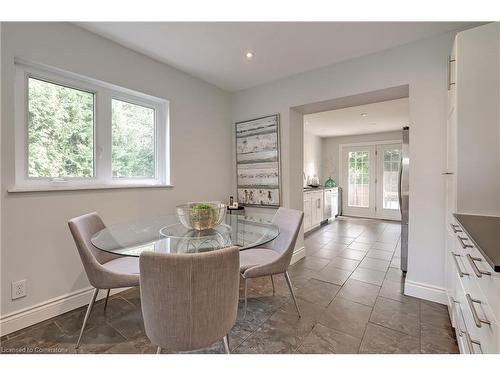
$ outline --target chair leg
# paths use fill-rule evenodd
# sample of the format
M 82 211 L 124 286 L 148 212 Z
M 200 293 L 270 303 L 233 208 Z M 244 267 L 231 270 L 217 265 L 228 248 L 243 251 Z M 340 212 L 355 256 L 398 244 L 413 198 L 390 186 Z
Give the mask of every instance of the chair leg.
M 110 289 L 108 289 L 104 305 L 104 311 L 106 311 L 109 297 L 110 293 Z
M 91 312 L 93 306 L 99 291 L 100 290 L 96 288 L 94 291 L 87 309 L 78 339 L 76 346 L 76 348 L 78 348 L 80 344 L 81 339 L 86 325 Z
M 270 275 L 271 279 L 272 286 L 273 292 L 273 297 L 275 294 L 275 287 L 273 275 Z
M 223 338 L 223 342 L 225 354 L 230 354 L 229 340 L 229 336 L 227 335 L 226 334 Z
M 287 270 L 284 275 L 288 285 L 290 291 L 296 308 L 299 317 L 300 319 L 301 315 L 293 289 L 293 287 Z
M 156 354 L 161 354 L 162 349 L 159 345 L 157 348 Z
M 244 310 L 243 319 L 245 319 L 247 310 L 247 300 L 248 284 L 248 280 L 249 279 L 245 278 L 245 282 L 244 299 Z

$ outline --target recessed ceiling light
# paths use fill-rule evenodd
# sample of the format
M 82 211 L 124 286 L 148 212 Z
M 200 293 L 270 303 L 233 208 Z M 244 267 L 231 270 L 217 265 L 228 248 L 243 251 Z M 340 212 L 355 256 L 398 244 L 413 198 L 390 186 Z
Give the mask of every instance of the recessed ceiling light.
M 254 53 L 250 51 L 247 51 L 245 55 L 247 59 L 252 59 L 254 57 Z
M 361 113 L 362 118 L 363 117 L 367 117 L 369 115 L 366 113 Z

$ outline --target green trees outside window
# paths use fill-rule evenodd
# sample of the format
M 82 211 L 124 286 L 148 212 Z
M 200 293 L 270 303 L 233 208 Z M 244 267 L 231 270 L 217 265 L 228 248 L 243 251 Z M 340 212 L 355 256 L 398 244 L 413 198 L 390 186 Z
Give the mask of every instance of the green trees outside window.
M 92 92 L 81 90 L 35 78 L 28 77 L 28 178 L 95 178 L 95 151 L 96 94 Z M 155 109 L 115 99 L 111 99 L 111 123 L 99 126 L 111 126 L 111 162 L 113 178 L 145 178 L 150 179 L 156 177 L 155 119 L 156 113 Z
M 60 85 L 29 77 L 28 85 L 28 177 L 94 177 L 94 94 Z
M 113 177 L 144 178 L 153 178 L 155 175 L 155 110 L 153 109 L 119 100 L 113 99 L 112 102 L 112 169 Z

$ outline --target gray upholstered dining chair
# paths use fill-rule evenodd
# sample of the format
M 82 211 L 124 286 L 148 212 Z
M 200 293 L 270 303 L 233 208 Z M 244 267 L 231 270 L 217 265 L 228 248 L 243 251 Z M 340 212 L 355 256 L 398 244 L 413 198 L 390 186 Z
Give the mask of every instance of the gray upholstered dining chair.
M 280 207 L 271 222 L 279 227 L 279 236 L 271 242 L 260 247 L 244 250 L 240 252 L 240 272 L 245 281 L 244 298 L 244 316 L 246 316 L 247 305 L 248 279 L 266 276 L 270 276 L 273 286 L 273 294 L 274 292 L 274 284 L 273 275 L 284 274 L 288 286 L 299 317 L 301 316 L 288 271 L 289 266 L 291 261 L 297 238 L 303 219 L 303 212 L 297 210 Z
M 116 288 L 133 287 L 139 285 L 139 262 L 137 258 L 131 257 L 122 257 L 102 251 L 95 247 L 91 242 L 91 237 L 96 233 L 105 228 L 105 226 L 98 214 L 94 212 L 71 219 L 68 223 L 70 230 L 75 242 L 88 279 L 91 285 L 95 288 L 86 312 L 76 346 L 78 348 L 86 325 L 100 289 L 108 289 L 104 306 L 106 310 L 110 290 Z
M 164 349 L 170 352 L 190 351 L 207 347 L 222 338 L 226 354 L 230 353 L 228 334 L 235 323 L 237 314 L 239 294 L 239 251 L 237 247 L 230 247 L 224 249 L 201 253 L 183 254 L 179 253 L 166 254 L 145 252 L 140 255 L 140 292 L 145 331 L 151 342 L 158 347 L 157 353 Z

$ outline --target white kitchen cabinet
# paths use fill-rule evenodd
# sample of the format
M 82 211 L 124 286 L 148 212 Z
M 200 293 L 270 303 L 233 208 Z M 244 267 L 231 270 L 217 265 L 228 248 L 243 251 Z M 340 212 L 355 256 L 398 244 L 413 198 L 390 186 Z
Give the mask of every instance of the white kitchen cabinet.
M 443 173 L 446 177 L 446 242 L 445 280 L 449 311 L 461 353 L 500 353 L 500 273 L 494 271 L 468 236 L 465 230 L 454 217 L 454 213 L 466 212 L 476 215 L 500 216 L 500 154 L 499 150 L 500 126 L 500 24 L 492 23 L 458 33 L 450 54 L 446 140 L 446 169 Z M 478 274 L 478 267 L 489 274 Z
M 469 212 L 481 215 L 500 215 L 500 146 L 499 142 L 500 134 L 500 23 L 492 23 L 464 31 L 457 34 L 450 56 L 447 125 L 447 156 L 446 160 L 447 186 L 448 225 L 451 221 L 450 212 Z
M 305 191 L 303 195 L 304 195 L 304 231 L 306 232 L 319 226 L 323 220 L 323 193 L 322 189 L 317 191 Z
M 339 215 L 339 188 L 333 188 L 332 191 L 332 204 L 331 202 L 332 208 L 332 219 Z
M 500 353 L 500 273 L 496 272 L 489 265 L 459 223 L 455 222 L 448 232 L 449 236 L 452 241 L 448 243 L 447 262 L 447 289 L 449 311 L 452 324 L 455 329 L 459 347 L 461 353 L 477 354 L 482 353 Z
M 322 191 L 324 192 L 323 197 L 323 204 L 324 210 L 323 217 L 323 221 L 335 220 L 336 216 L 338 216 L 339 212 L 339 201 L 338 197 L 339 191 L 338 186 L 333 188 L 326 188 Z
M 456 65 L 456 49 L 457 41 L 455 40 L 449 60 L 448 85 L 448 102 L 446 150 L 446 171 L 444 172 L 446 177 L 445 185 L 446 191 L 446 227 L 448 228 L 454 222 L 453 213 L 457 212 L 457 129 L 456 106 Z
M 322 220 L 323 222 L 323 202 L 324 204 L 323 197 L 323 191 L 319 191 L 321 192 L 314 192 L 313 197 L 313 202 L 312 200 L 313 205 L 312 214 L 313 212 L 312 221 L 313 226 L 321 225 L 320 224 Z
M 310 194 L 305 194 L 304 192 L 304 231 L 305 231 L 309 230 L 312 226 L 312 198 Z

